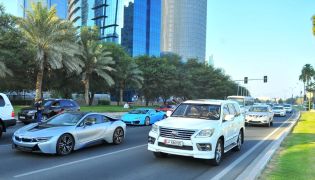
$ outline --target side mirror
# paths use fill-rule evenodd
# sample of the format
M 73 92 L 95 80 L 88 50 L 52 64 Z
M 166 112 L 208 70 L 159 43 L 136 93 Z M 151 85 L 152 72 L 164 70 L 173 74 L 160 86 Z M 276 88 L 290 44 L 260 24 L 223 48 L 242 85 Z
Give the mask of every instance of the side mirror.
M 172 111 L 167 111 L 166 114 L 169 118 L 170 117 L 172 113 Z
M 229 121 L 233 120 L 235 116 L 233 115 L 225 115 L 223 120 L 228 121 Z

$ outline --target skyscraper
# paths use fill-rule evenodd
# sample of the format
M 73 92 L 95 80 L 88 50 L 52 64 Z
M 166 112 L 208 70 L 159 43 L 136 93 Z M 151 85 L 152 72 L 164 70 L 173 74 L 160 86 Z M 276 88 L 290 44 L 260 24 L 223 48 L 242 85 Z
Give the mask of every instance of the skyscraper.
M 207 0 L 198 0 L 194 1 L 190 0 L 162 0 L 162 25 L 161 48 L 162 53 L 175 53 L 179 55 L 183 58 L 183 61 L 187 61 L 187 59 L 192 58 L 198 58 L 201 62 L 205 62 L 206 35 L 207 8 Z
M 95 25 L 99 27 L 100 31 L 100 38 L 107 42 L 111 42 L 120 43 L 121 30 L 122 26 L 122 16 L 123 0 L 68 0 L 69 6 L 68 11 L 69 15 L 68 17 L 77 27 L 86 26 L 91 26 Z
M 122 46 L 126 48 L 129 53 L 133 56 L 144 55 L 144 54 L 152 56 L 160 56 L 160 39 L 161 33 L 160 35 L 161 29 L 161 0 L 134 0 L 134 3 L 129 3 L 129 6 L 124 8 L 124 27 L 122 30 Z
M 48 8 L 55 6 L 55 9 L 56 7 L 58 17 L 62 19 L 66 19 L 67 17 L 67 4 L 68 4 L 66 0 L 19 0 L 18 3 L 18 8 L 19 10 L 18 15 L 25 18 L 26 17 L 26 13 L 27 11 L 31 11 L 31 4 L 40 2 L 45 6 Z

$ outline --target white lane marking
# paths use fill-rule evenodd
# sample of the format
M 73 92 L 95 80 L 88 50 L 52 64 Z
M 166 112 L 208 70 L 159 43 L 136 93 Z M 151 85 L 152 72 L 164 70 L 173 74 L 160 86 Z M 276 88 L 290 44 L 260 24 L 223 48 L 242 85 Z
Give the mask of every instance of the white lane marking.
M 286 122 L 287 122 L 291 119 L 294 114 L 294 113 L 285 121 L 284 121 L 282 125 L 277 128 L 273 131 L 267 136 L 253 147 L 251 149 L 241 156 L 228 166 L 224 168 L 221 172 L 212 178 L 210 179 L 213 180 L 218 180 L 223 179 L 224 176 L 228 173 L 236 166 L 254 151 L 262 144 L 274 134 L 283 126 L 284 126 Z
M 4 145 L 0 145 L 0 147 L 12 146 L 11 145 L 13 144 L 2 144 Z
M 132 147 L 125 149 L 124 149 L 117 151 L 108 153 L 95 156 L 83 159 L 70 162 L 54 166 L 47 168 L 40 169 L 38 170 L 32 171 L 25 173 L 13 176 L 14 178 L 18 178 L 42 172 L 51 170 L 62 167 L 76 164 L 95 159 L 100 158 L 111 155 L 123 152 L 138 148 L 140 147 L 147 146 L 147 144 L 143 144 L 141 145 Z

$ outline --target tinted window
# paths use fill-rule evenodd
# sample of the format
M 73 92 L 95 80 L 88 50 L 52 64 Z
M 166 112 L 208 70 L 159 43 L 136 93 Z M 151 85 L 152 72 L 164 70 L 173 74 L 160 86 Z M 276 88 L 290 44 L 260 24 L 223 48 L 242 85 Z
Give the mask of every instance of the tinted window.
M 71 101 L 63 100 L 62 100 L 60 104 L 61 104 L 62 107 L 73 107 L 74 106 L 72 102 Z
M 219 120 L 220 118 L 220 105 L 201 104 L 181 104 L 174 112 L 172 115 L 172 117 L 177 117 L 196 118 L 213 120 Z
M 51 106 L 54 107 L 60 107 L 60 102 L 58 101 L 56 101 L 52 103 Z
M 256 106 L 252 107 L 248 110 L 251 112 L 267 112 L 268 111 L 268 107 L 260 106 Z
M 226 115 L 230 114 L 229 110 L 226 104 L 223 108 L 223 114 Z
M 5 102 L 3 97 L 0 95 L 0 107 L 1 107 L 5 106 Z
M 58 126 L 72 126 L 77 124 L 80 119 L 81 119 L 83 115 L 82 114 L 72 113 L 65 113 L 55 116 L 46 122 L 46 124 Z

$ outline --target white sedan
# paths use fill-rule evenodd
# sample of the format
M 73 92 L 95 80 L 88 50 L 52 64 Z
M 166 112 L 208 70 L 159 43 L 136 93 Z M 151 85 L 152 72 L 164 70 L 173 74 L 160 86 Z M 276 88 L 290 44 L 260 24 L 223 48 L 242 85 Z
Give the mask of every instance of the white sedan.
M 282 106 L 274 106 L 272 110 L 273 110 L 275 116 L 280 116 L 285 117 L 286 115 L 286 109 Z

